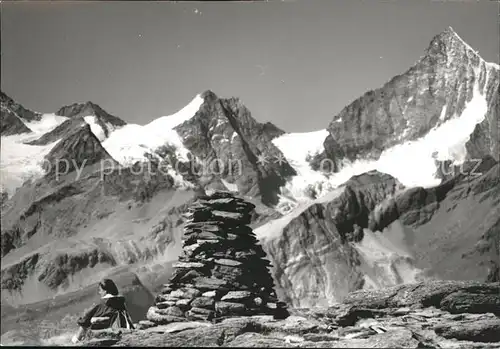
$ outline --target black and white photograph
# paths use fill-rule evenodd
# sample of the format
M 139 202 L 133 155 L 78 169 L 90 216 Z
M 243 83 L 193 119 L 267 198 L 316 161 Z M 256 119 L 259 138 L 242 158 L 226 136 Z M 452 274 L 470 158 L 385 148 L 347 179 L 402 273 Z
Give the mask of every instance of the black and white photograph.
M 0 346 L 103 347 L 203 347 L 500 349 L 500 2 L 487 0 L 316 0 L 174 1 L 0 0 L 0 89 L 1 295 Z

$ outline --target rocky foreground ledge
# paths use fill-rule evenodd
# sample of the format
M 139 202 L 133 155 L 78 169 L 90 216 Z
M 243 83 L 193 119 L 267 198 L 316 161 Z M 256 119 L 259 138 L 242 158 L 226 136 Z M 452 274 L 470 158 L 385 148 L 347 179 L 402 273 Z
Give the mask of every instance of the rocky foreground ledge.
M 302 309 L 290 309 L 291 316 L 283 320 L 274 320 L 272 316 L 265 315 L 228 318 L 219 323 L 186 321 L 121 333 L 109 332 L 96 334 L 97 338 L 81 344 L 85 346 L 219 346 L 242 347 L 291 347 L 380 348 L 500 348 L 500 283 L 487 283 L 448 281 L 434 281 L 408 285 L 403 285 L 375 291 L 358 291 L 350 294 L 343 303 L 326 308 Z

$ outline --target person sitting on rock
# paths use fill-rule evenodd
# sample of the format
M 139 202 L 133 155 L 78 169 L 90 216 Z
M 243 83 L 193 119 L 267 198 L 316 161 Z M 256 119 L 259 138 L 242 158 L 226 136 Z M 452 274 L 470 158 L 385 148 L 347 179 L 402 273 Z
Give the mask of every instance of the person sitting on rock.
M 92 308 L 79 318 L 77 322 L 80 328 L 77 334 L 72 338 L 72 342 L 75 343 L 82 340 L 90 330 L 100 330 L 108 328 L 121 328 L 134 329 L 134 326 L 125 304 L 125 298 L 119 294 L 116 284 L 110 279 L 104 279 L 99 284 L 98 291 L 101 298 L 100 302 L 98 304 L 94 304 Z

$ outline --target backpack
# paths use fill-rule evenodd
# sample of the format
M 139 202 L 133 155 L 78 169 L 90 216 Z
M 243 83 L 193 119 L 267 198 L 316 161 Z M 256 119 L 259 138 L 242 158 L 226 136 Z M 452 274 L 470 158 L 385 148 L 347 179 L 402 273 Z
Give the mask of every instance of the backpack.
M 123 310 L 118 310 L 111 319 L 110 324 L 110 328 L 116 328 L 114 329 L 122 328 L 131 329 L 135 329 L 134 327 L 133 322 L 127 310 L 125 309 Z

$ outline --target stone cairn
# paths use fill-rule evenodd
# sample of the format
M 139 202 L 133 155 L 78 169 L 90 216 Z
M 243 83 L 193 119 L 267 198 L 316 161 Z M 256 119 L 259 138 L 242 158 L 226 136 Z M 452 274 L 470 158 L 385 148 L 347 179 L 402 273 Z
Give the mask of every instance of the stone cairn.
M 217 322 L 227 317 L 259 315 L 274 315 L 284 307 L 284 303 L 278 301 L 274 288 L 274 283 L 269 271 L 270 262 L 264 258 L 266 255 L 249 225 L 254 205 L 225 192 L 216 192 L 211 195 L 200 197 L 190 208 L 186 216 L 188 220 L 184 227 L 183 250 L 178 262 L 174 266 L 174 272 L 169 282 L 156 297 L 156 304 L 149 309 L 147 317 L 151 325 L 160 325 L 180 321 L 208 321 Z

